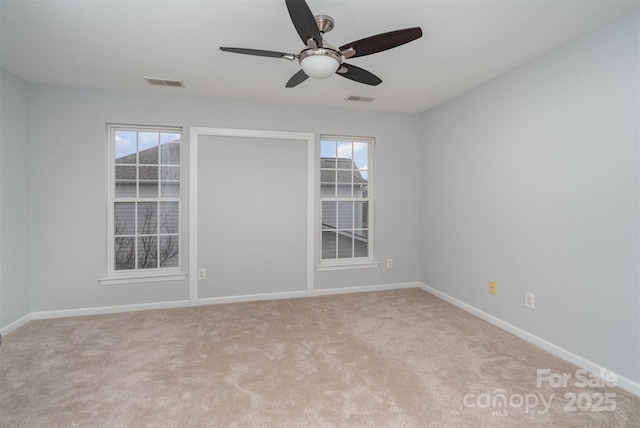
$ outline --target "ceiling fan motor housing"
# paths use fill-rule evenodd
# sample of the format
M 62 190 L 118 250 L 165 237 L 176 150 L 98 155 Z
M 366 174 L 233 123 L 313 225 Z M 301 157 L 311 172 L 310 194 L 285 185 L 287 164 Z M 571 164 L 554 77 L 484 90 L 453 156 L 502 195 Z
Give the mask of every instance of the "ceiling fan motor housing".
M 342 57 L 341 53 L 333 49 L 326 47 L 321 48 L 303 50 L 299 55 L 299 62 L 304 72 L 310 77 L 321 79 L 329 77 L 337 71 L 342 62 Z

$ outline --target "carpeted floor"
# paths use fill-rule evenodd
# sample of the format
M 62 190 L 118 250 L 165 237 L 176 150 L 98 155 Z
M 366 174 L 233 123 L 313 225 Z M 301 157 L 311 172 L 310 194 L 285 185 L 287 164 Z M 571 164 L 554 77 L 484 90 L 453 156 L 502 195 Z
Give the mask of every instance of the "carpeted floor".
M 34 321 L 6 336 L 0 350 L 0 427 L 300 427 L 304 426 L 381 427 L 640 427 L 640 399 L 616 387 L 582 387 L 578 368 L 419 289 L 401 290 L 219 305 L 96 316 Z M 564 388 L 550 382 L 562 376 L 571 376 Z M 548 370 L 539 380 L 537 369 Z

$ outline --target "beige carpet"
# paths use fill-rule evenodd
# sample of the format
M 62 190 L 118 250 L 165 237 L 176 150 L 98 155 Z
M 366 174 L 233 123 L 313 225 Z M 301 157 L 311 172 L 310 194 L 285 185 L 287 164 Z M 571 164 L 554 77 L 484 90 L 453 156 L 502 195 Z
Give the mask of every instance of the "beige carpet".
M 617 387 L 581 388 L 573 366 L 419 289 L 233 304 L 62 319 L 34 321 L 6 336 L 0 350 L 0 427 L 275 427 L 279 426 L 408 427 L 636 427 L 640 426 L 640 399 Z M 554 387 L 546 381 L 537 386 L 537 369 L 549 369 L 548 376 L 570 374 L 566 387 Z

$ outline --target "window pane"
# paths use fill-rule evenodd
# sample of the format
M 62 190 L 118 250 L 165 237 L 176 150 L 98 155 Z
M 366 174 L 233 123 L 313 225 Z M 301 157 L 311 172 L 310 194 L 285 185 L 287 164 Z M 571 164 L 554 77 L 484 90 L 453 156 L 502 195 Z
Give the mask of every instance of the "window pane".
M 116 181 L 129 181 L 137 179 L 137 171 L 136 166 L 122 165 L 116 165 L 115 170 L 115 177 Z
M 354 239 L 354 257 L 368 257 L 368 240 L 366 236 L 367 231 L 357 230 Z
M 172 136 L 176 137 L 168 141 L 162 143 L 160 147 L 160 163 L 166 165 L 180 165 L 180 136 L 177 134 L 161 134 L 161 139 L 165 139 L 169 137 L 166 136 Z
M 140 166 L 139 169 L 139 180 L 158 180 L 158 167 L 156 166 Z
M 135 269 L 135 238 L 131 237 L 116 237 L 114 249 L 115 251 L 115 263 L 114 270 L 124 270 Z
M 157 268 L 157 236 L 147 236 L 143 237 L 138 237 L 138 269 L 153 269 Z
M 114 212 L 114 233 L 116 236 L 121 235 L 131 235 L 135 234 L 135 203 L 115 203 Z
M 322 157 L 321 160 L 321 169 L 335 169 L 336 165 L 336 161 L 335 158 L 326 158 Z
M 115 186 L 115 197 L 136 197 L 136 181 L 132 182 L 117 182 Z
M 136 197 L 137 166 L 133 165 L 131 166 L 127 165 L 115 165 L 115 182 L 116 180 L 115 193 L 115 197 Z
M 336 259 L 336 232 L 324 230 L 322 233 L 322 259 Z
M 351 142 L 338 142 L 337 145 L 337 157 L 340 159 L 352 159 L 352 147 L 353 147 Z M 340 165 L 339 168 L 341 168 Z
M 178 243 L 180 238 L 176 235 L 172 236 L 160 236 L 160 266 L 158 266 L 162 268 L 169 267 L 177 267 L 179 260 L 178 255 L 179 247 Z
M 353 191 L 353 198 L 366 198 L 367 196 L 367 186 L 362 184 L 355 184 L 355 182 L 352 189 Z
M 322 229 L 335 229 L 337 226 L 337 202 L 322 202 Z
M 179 231 L 179 202 L 160 202 L 160 234 L 177 234 Z
M 337 173 L 337 196 L 340 197 L 348 197 L 348 198 L 352 197 L 352 183 L 353 175 L 352 171 L 348 171 L 338 170 Z
M 139 185 L 139 198 L 158 198 L 158 188 L 159 190 L 158 182 L 140 182 Z
M 353 212 L 354 202 L 338 202 L 338 229 L 353 229 Z
M 368 169 L 368 143 L 354 142 L 353 145 L 353 157 L 355 168 L 362 169 Z
M 336 164 L 337 169 L 347 170 L 351 170 L 354 169 L 354 165 L 352 160 L 347 158 L 338 158 Z
M 165 182 L 161 183 L 161 197 L 166 198 L 176 198 L 180 196 L 180 184 L 178 183 L 163 183 Z
M 336 170 L 321 170 L 321 197 L 336 197 Z
M 321 185 L 321 197 L 326 198 L 332 198 L 336 197 L 336 192 L 335 185 L 336 184 L 333 183 L 329 184 L 325 184 Z
M 139 163 L 144 164 L 158 164 L 158 155 L 159 133 L 155 132 L 138 132 L 138 139 Z
M 325 186 L 321 186 L 321 197 L 332 198 L 336 196 L 335 191 L 335 185 L 323 185 Z
M 355 228 L 369 228 L 368 211 L 368 202 L 355 202 L 354 207 Z
M 140 235 L 155 234 L 157 231 L 157 223 L 158 219 L 157 210 L 157 202 L 146 202 L 144 203 L 138 203 L 138 225 L 137 233 Z
M 163 144 L 171 142 L 180 142 L 181 137 L 181 133 L 163 132 L 161 133 L 160 134 L 160 144 Z
M 128 131 L 116 131 L 115 136 L 115 155 L 116 163 L 129 164 L 136 164 L 136 153 L 137 149 L 136 132 Z
M 338 238 L 338 258 L 353 258 L 353 236 L 349 233 L 339 233 L 337 234 Z
M 161 179 L 164 180 L 179 181 L 180 179 L 180 167 L 172 166 L 163 166 L 161 169 Z
M 355 229 L 354 232 L 356 240 L 360 240 L 365 241 L 367 240 L 368 232 L 368 230 L 366 229 Z
M 353 196 L 357 198 L 368 197 L 367 191 L 368 183 L 368 171 L 364 170 L 357 170 L 353 172 Z
M 337 142 L 333 141 L 322 140 L 321 143 L 321 158 L 335 158 L 336 156 L 336 143 Z

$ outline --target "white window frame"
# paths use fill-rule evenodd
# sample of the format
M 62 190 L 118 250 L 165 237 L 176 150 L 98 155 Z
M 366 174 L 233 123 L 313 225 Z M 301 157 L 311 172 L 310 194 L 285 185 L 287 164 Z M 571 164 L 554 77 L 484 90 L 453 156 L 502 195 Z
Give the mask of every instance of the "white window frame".
M 139 125 L 107 124 L 108 148 L 108 171 L 107 200 L 108 204 L 107 227 L 107 264 L 108 277 L 98 280 L 103 285 L 180 280 L 186 279 L 187 275 L 184 270 L 183 257 L 184 248 L 183 241 L 184 237 L 182 225 L 184 221 L 183 213 L 184 173 L 183 161 L 184 131 L 181 127 Z M 142 132 L 162 132 L 177 133 L 181 134 L 180 143 L 180 188 L 178 197 L 163 197 L 149 198 L 129 197 L 115 197 L 116 178 L 115 171 L 115 136 L 117 131 Z M 178 202 L 179 221 L 178 226 L 178 267 L 146 269 L 115 270 L 115 225 L 115 206 L 116 202 Z
M 316 271 L 327 271 L 357 269 L 378 268 L 381 264 L 374 259 L 375 217 L 375 189 L 374 180 L 375 170 L 374 163 L 375 139 L 371 137 L 359 137 L 340 135 L 321 134 L 319 139 L 318 150 L 318 159 L 317 190 L 318 200 L 317 222 L 318 233 L 317 258 Z M 368 234 L 367 238 L 368 250 L 368 257 L 361 257 L 326 259 L 322 259 L 322 209 L 323 201 L 364 201 L 368 202 Z M 368 194 L 367 198 L 354 198 L 356 197 L 344 198 L 339 197 L 331 198 L 323 198 L 321 191 L 321 161 L 322 157 L 321 152 L 322 141 L 326 140 L 331 141 L 342 141 L 354 143 L 365 143 L 368 145 L 367 178 Z

